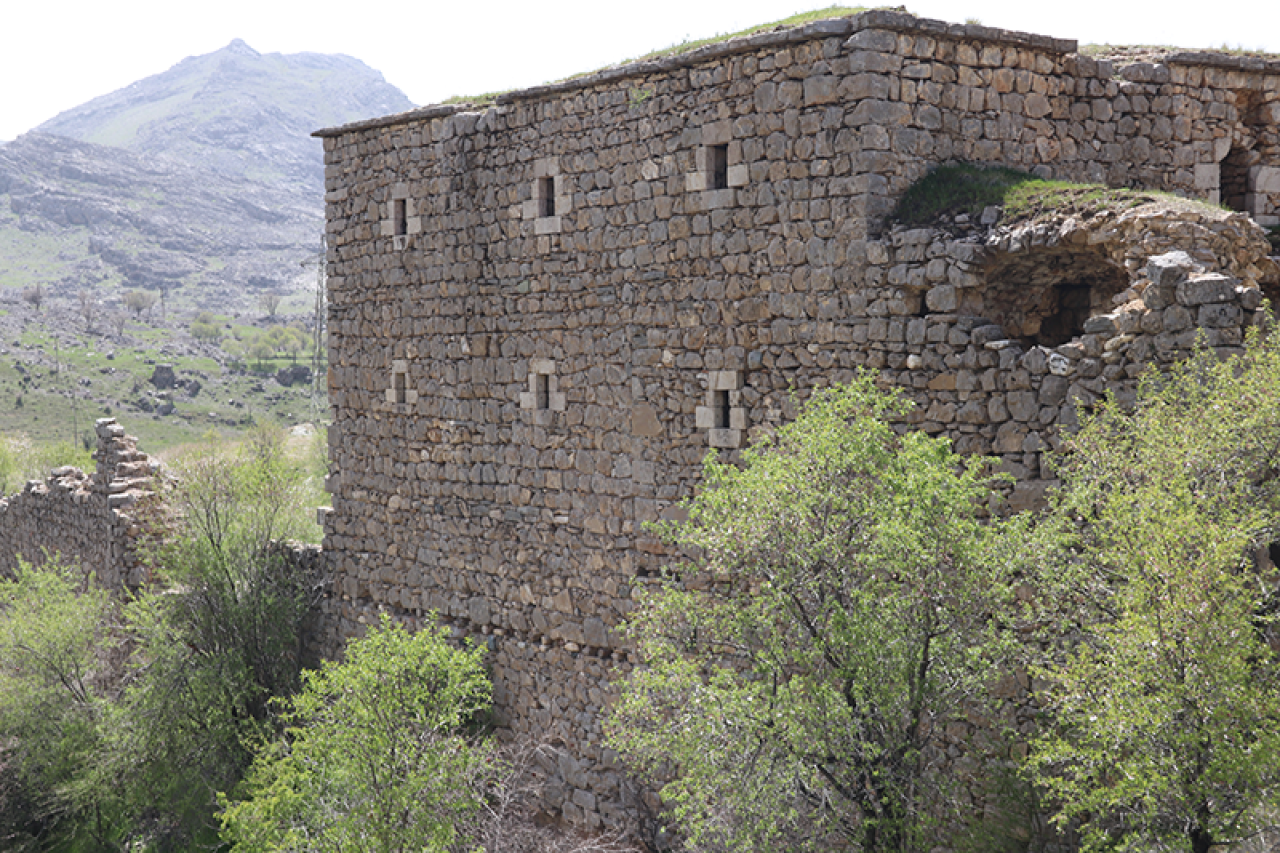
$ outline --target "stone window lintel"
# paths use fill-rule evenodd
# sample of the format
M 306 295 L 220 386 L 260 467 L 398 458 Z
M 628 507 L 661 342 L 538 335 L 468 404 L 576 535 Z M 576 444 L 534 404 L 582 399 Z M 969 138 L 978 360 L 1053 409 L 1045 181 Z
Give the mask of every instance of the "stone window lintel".
M 418 399 L 418 391 L 408 386 L 408 359 L 396 359 L 392 361 L 390 386 L 385 390 L 385 401 L 389 404 L 395 405 L 400 404 L 411 405 L 416 403 Z
M 520 408 L 534 413 L 536 423 L 547 425 L 540 418 L 543 413 L 563 412 L 566 408 L 566 399 L 564 394 L 559 391 L 555 362 L 549 359 L 535 358 L 530 360 L 528 378 L 528 390 L 519 393 L 519 402 Z M 546 406 L 539 406 L 539 377 L 545 377 L 544 389 Z
M 520 215 L 522 219 L 534 221 L 535 235 L 560 233 L 563 225 L 562 217 L 570 211 L 572 206 L 572 196 L 567 178 L 561 175 L 558 158 L 540 158 L 533 165 L 534 179 L 530 198 L 520 204 Z M 543 215 L 548 207 L 553 211 L 552 215 Z M 551 193 L 548 198 L 548 185 Z
M 742 400 L 743 374 L 737 370 L 721 370 L 707 372 L 707 388 L 704 398 L 704 405 L 695 407 L 695 428 L 707 431 L 709 446 L 719 448 L 736 448 L 742 446 L 747 430 L 747 412 Z M 727 408 L 727 423 L 724 422 Z

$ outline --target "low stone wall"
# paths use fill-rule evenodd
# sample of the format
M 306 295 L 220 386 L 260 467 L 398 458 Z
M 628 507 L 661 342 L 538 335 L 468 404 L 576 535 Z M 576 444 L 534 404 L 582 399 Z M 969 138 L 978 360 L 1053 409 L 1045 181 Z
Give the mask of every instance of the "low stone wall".
M 0 574 L 12 574 L 19 558 L 38 565 L 54 554 L 75 562 L 95 574 L 100 585 L 110 589 L 135 588 L 145 582 L 144 568 L 138 557 L 138 543 L 144 532 L 143 515 L 159 464 L 137 449 L 136 443 L 114 419 L 100 419 L 95 426 L 99 446 L 95 450 L 96 469 L 91 475 L 71 467 L 55 469 L 45 481 L 29 481 L 20 493 L 0 499 Z

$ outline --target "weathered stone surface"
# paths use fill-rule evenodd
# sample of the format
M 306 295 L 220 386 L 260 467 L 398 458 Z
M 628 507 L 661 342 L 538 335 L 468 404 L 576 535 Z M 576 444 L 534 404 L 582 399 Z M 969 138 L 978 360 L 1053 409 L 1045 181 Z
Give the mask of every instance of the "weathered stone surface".
M 177 380 L 173 365 L 169 364 L 159 364 L 154 367 L 153 373 L 149 380 L 154 387 L 159 390 L 163 390 L 172 388 L 177 384 Z
M 334 511 L 326 516 L 325 551 L 340 590 L 324 604 L 332 640 L 356 634 L 383 609 L 415 624 L 433 610 L 459 633 L 483 637 L 492 650 L 501 713 L 512 729 L 569 745 L 549 772 L 568 821 L 604 820 L 620 799 L 619 782 L 602 768 L 601 710 L 633 661 L 617 627 L 633 607 L 632 593 L 677 557 L 643 523 L 680 517 L 712 446 L 732 462 L 745 442 L 785 424 L 808 392 L 868 369 L 918 403 L 907 423 L 952 439 L 963 452 L 996 453 L 1019 481 L 1009 506 L 1036 507 L 1050 477 L 1043 454 L 1106 389 L 1130 395 L 1142 368 L 1183 357 L 1203 331 L 1210 346 L 1235 347 L 1255 317 L 1259 285 L 1277 278 L 1262 231 L 1243 214 L 1155 197 L 1132 207 L 1004 223 L 998 207 L 939 228 L 894 228 L 885 220 L 903 191 L 933 165 L 953 161 L 1003 163 L 1057 178 L 1156 188 L 1204 199 L 1221 190 L 1203 183 L 1228 153 L 1217 143 L 1248 133 L 1271 164 L 1277 142 L 1241 126 L 1233 93 L 1272 85 L 1262 69 L 1217 70 L 1169 61 L 1116 82 L 1112 65 L 1076 55 L 1072 43 L 876 10 L 832 30 L 789 31 L 504 96 L 481 112 L 441 106 L 326 132 Z M 411 242 L 382 233 L 396 193 L 412 201 L 423 225 Z M 1240 202 L 1258 217 L 1277 214 L 1277 197 L 1257 190 Z
M 29 482 L 21 493 L 0 498 L 0 575 L 12 574 L 20 557 L 35 565 L 43 563 L 47 555 L 58 554 L 94 573 L 102 587 L 117 590 L 140 585 L 143 580 L 137 545 L 144 531 L 144 519 L 158 463 L 136 449 L 136 443 L 113 418 L 97 420 L 96 470 L 91 475 L 70 467 L 54 469 L 46 480 Z

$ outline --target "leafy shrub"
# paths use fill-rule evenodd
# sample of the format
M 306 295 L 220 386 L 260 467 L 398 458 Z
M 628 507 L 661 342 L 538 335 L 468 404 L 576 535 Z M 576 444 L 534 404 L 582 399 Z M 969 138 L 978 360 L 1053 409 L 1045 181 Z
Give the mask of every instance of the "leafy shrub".
M 491 686 L 481 666 L 481 648 L 455 648 L 448 643 L 448 629 L 424 629 L 412 635 L 384 615 L 381 625 L 348 646 L 344 660 L 304 674 L 304 689 L 288 702 L 288 742 L 267 744 L 259 753 L 235 802 L 224 799 L 223 832 L 235 851 L 449 851 L 459 839 L 461 826 L 481 807 L 481 785 L 486 769 L 486 751 L 474 736 L 471 723 L 491 702 Z

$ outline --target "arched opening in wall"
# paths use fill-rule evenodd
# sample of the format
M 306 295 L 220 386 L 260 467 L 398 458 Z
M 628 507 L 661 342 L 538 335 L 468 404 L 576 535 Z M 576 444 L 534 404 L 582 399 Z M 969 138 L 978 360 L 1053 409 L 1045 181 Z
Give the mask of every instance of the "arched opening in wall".
M 1219 165 L 1220 175 L 1220 202 L 1232 210 L 1249 213 L 1248 198 L 1250 192 L 1249 179 L 1249 170 L 1253 160 L 1253 151 L 1233 147 Z
M 1021 341 L 1026 346 L 1058 346 L 1083 333 L 1085 323 L 1091 316 L 1111 310 L 1113 297 L 1128 286 L 1129 279 L 1125 271 L 1099 255 L 1088 251 L 1055 248 L 1033 250 L 996 258 L 985 272 L 986 285 L 982 295 L 982 316 L 1001 326 L 1010 337 Z

